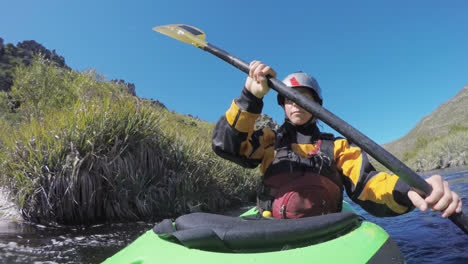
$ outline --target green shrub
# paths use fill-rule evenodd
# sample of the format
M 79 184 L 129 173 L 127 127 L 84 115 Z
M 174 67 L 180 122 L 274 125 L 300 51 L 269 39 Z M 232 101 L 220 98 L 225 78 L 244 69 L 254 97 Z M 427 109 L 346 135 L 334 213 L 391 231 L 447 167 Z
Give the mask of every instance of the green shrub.
M 42 223 L 56 222 L 62 224 L 89 224 L 108 221 L 126 221 L 172 217 L 192 211 L 220 211 L 245 202 L 254 197 L 260 178 L 258 171 L 244 169 L 215 155 L 211 149 L 211 136 L 214 124 L 201 121 L 171 112 L 163 108 L 155 108 L 148 102 L 126 94 L 124 85 L 108 82 L 94 71 L 78 72 L 53 66 L 41 57 L 36 57 L 31 67 L 18 67 L 15 72 L 15 82 L 11 93 L 13 100 L 21 103 L 17 113 L 23 116 L 19 123 L 10 123 L 6 118 L 0 119 L 0 184 L 9 188 L 26 219 Z M 0 94 L 1 108 L 12 102 L 5 94 Z
M 407 162 L 409 166 L 418 171 L 428 171 L 438 169 L 443 169 L 448 167 L 452 167 L 468 165 L 468 130 L 461 129 L 463 130 L 455 130 L 448 135 L 431 141 L 422 148 L 417 149 L 415 153 Z
M 427 139 L 419 137 L 419 139 L 418 137 L 415 143 L 414 146 L 416 149 L 421 149 L 427 146 L 429 142 L 428 141 Z
M 457 124 L 458 125 L 452 125 L 450 128 L 450 133 L 464 132 L 468 132 L 468 127 L 466 126 L 461 125 Z
M 11 107 L 10 105 L 10 101 L 6 92 L 2 91 L 0 91 L 0 115 L 2 116 L 9 112 L 10 112 Z
M 78 99 L 85 100 L 93 98 L 100 98 L 102 99 L 111 94 L 120 94 L 125 90 L 125 86 L 104 81 L 104 77 L 91 70 L 79 73 L 70 69 L 59 67 L 51 63 L 41 55 L 35 55 L 33 62 L 30 66 L 25 66 L 21 64 L 15 68 L 13 84 L 10 94 L 13 101 L 19 102 L 20 106 L 20 110 L 24 116 L 29 119 L 34 118 L 39 118 L 48 112 L 73 106 Z
M 417 154 L 417 152 L 415 151 L 410 151 L 412 152 L 407 152 L 403 153 L 403 154 L 402 158 L 401 158 L 403 162 L 406 162 L 410 160 L 416 156 Z
M 165 110 L 156 112 L 150 105 L 126 96 L 107 100 L 102 105 L 95 101 L 88 103 L 78 102 L 68 111 L 50 113 L 42 119 L 23 123 L 12 133 L 2 135 L 5 154 L 2 169 L 8 184 L 16 195 L 18 203 L 27 219 L 37 222 L 56 222 L 64 224 L 75 224 L 146 219 L 168 217 L 196 210 L 219 211 L 246 200 L 254 194 L 259 179 L 255 171 L 247 171 L 214 155 L 211 150 L 207 135 L 190 125 L 170 126 L 174 115 Z
M 11 187 L 17 197 L 17 201 L 27 218 L 42 222 L 55 221 L 62 223 L 85 223 L 114 217 L 127 212 L 118 212 L 115 206 L 106 203 L 127 202 L 128 197 L 122 194 L 118 188 L 118 184 L 128 184 L 132 186 L 118 162 L 126 155 L 136 155 L 126 150 L 130 148 L 143 154 L 144 148 L 148 148 L 147 135 L 154 124 L 155 120 L 149 107 L 141 107 L 130 100 L 108 100 L 104 104 L 85 104 L 81 102 L 76 103 L 72 109 L 59 112 L 51 112 L 41 120 L 35 119 L 20 125 L 17 130 L 9 135 L 2 135 L 7 155 L 3 169 Z M 140 158 L 134 160 L 140 162 Z

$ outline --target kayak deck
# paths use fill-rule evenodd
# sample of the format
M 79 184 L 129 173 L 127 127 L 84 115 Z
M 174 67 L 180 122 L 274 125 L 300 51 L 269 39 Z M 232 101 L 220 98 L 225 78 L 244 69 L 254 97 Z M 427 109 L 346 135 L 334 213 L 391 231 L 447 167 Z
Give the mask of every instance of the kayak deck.
M 228 264 L 251 263 L 294 263 L 296 259 L 305 260 L 309 263 L 366 263 L 380 248 L 385 241 L 389 238 L 387 233 L 375 224 L 368 222 L 363 222 L 359 228 L 339 238 L 340 242 L 332 240 L 309 247 L 305 250 L 302 248 L 262 253 L 223 253 L 206 251 L 195 249 L 190 249 L 175 243 L 169 243 L 161 239 L 151 230 L 148 231 L 134 242 L 112 257 L 106 260 L 104 263 L 127 263 L 138 264 L 161 263 L 200 263 L 201 259 L 205 263 L 219 263 Z M 379 241 L 382 243 L 375 243 Z
M 175 264 L 180 263 L 203 263 L 207 264 L 214 263 L 232 264 L 247 263 L 266 263 L 270 264 L 283 263 L 404 263 L 400 250 L 385 231 L 380 227 L 370 222 L 364 221 L 359 221 L 359 225 L 352 230 L 335 238 L 329 239 L 327 241 L 307 246 L 290 248 L 286 243 L 281 250 L 262 252 L 225 252 L 217 250 L 197 249 L 182 246 L 178 240 L 174 242 L 168 241 L 168 235 L 158 235 L 151 229 L 138 238 L 131 244 L 104 262 L 105 264 L 132 263 L 130 264 L 162 263 L 167 262 Z M 343 211 L 353 211 L 348 204 Z M 243 215 L 256 213 L 252 210 Z M 267 222 L 270 220 L 258 220 Z

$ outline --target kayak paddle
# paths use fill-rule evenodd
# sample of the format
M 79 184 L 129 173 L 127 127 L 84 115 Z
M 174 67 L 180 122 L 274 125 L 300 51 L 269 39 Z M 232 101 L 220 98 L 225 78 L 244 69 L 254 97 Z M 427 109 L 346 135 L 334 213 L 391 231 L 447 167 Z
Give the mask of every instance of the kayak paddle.
M 421 177 L 415 172 L 382 147 L 356 129 L 315 102 L 304 96 L 294 89 L 290 89 L 280 81 L 267 75 L 269 87 L 273 89 L 283 96 L 294 102 L 350 140 L 398 176 L 411 187 L 421 191 L 427 195 L 431 193 L 432 187 Z M 180 24 L 167 25 L 154 27 L 153 30 L 183 42 L 190 44 L 210 53 L 220 58 L 244 72 L 249 74 L 249 64 L 246 62 L 214 46 L 207 42 L 205 33 L 199 29 L 188 25 Z M 466 234 L 468 234 L 468 217 L 462 212 L 453 214 L 448 218 L 459 227 Z

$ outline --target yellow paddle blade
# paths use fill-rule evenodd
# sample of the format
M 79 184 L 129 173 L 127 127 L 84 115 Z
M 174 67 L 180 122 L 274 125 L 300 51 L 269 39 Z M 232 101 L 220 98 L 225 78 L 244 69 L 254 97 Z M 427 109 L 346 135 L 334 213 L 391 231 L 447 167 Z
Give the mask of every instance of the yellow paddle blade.
M 206 36 L 204 32 L 199 29 L 192 26 L 181 24 L 169 24 L 171 25 L 158 26 L 153 28 L 153 30 L 160 33 L 186 43 L 191 44 L 199 48 L 204 49 L 208 42 L 205 40 Z

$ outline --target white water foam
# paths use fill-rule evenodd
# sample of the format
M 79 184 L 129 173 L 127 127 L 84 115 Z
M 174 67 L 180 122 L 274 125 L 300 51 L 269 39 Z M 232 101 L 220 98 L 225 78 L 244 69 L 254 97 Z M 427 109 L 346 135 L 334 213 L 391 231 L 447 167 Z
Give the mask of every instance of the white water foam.
M 12 201 L 10 192 L 4 187 L 0 187 L 0 220 L 5 221 L 5 220 L 14 221 L 20 221 L 23 219 L 22 218 L 17 207 Z

